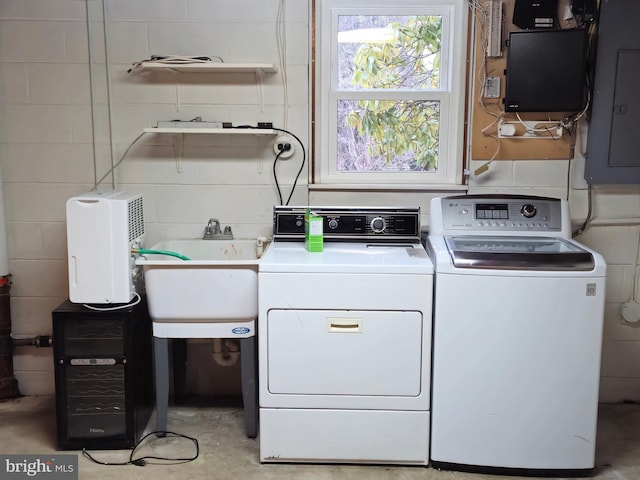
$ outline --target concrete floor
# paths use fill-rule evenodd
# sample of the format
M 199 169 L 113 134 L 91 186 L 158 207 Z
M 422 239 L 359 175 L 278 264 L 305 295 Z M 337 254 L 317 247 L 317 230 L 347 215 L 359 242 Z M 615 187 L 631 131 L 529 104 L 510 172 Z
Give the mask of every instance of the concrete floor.
M 197 437 L 200 447 L 200 456 L 196 461 L 180 465 L 112 466 L 97 465 L 79 455 L 79 479 L 122 480 L 169 478 L 173 480 L 222 479 L 300 480 L 309 479 L 332 480 L 342 478 L 369 480 L 496 480 L 500 478 L 520 478 L 438 471 L 430 468 L 418 467 L 338 465 L 260 464 L 258 460 L 258 441 L 245 438 L 242 409 L 240 404 L 223 406 L 200 406 L 188 402 L 181 406 L 171 406 L 169 412 L 169 430 Z M 640 480 L 640 405 L 601 405 L 600 412 L 597 451 L 598 472 L 594 478 L 605 480 Z M 56 452 L 55 411 L 53 397 L 21 397 L 0 402 L 0 454 L 50 454 Z M 156 439 L 153 435 L 153 441 L 141 448 L 139 453 L 171 456 L 176 454 L 189 455 L 193 446 L 180 439 L 174 438 Z M 119 462 L 128 460 L 129 450 L 100 451 L 90 451 L 100 461 Z M 148 429 L 155 427 L 155 420 L 152 416 Z M 76 450 L 58 453 L 79 454 Z

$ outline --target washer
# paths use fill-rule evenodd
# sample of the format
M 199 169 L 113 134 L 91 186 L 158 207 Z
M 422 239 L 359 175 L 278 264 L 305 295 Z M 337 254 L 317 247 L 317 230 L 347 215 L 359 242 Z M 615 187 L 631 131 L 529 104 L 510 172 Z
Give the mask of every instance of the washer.
M 444 469 L 534 474 L 584 473 L 594 467 L 606 266 L 601 255 L 572 240 L 567 201 L 550 198 L 488 195 L 435 198 L 431 204 L 428 249 L 436 270 L 434 313 L 431 458 L 432 465 Z
M 258 329 L 259 343 L 260 461 L 269 462 L 371 463 L 427 465 L 429 452 L 431 342 L 433 267 L 420 240 L 419 209 L 397 208 L 313 207 L 313 211 L 324 218 L 324 252 L 310 253 L 304 247 L 303 207 L 276 207 L 274 214 L 274 240 L 263 255 L 259 267 L 259 306 Z

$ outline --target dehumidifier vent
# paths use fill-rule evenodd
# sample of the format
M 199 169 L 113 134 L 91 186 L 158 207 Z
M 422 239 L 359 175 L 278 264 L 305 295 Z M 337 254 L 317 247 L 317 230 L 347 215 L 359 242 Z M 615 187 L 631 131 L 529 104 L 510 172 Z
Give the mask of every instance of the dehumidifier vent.
M 128 204 L 128 217 L 129 241 L 132 241 L 140 237 L 145 233 L 144 228 L 143 205 L 143 200 L 141 196 L 132 200 Z

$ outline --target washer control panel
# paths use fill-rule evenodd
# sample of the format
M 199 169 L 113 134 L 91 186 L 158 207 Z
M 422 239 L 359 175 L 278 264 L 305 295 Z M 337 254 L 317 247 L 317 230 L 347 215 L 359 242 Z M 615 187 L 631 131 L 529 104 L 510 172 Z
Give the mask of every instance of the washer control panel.
M 408 208 L 322 207 L 309 207 L 314 214 L 323 217 L 324 236 L 325 240 L 382 241 L 420 241 L 420 208 Z M 274 211 L 274 240 L 296 240 L 304 238 L 304 214 L 307 207 L 297 207 L 275 206 Z
M 441 201 L 443 230 L 476 230 L 491 232 L 527 231 L 538 232 L 559 232 L 562 226 L 561 203 L 559 199 L 523 196 L 488 196 L 479 195 L 473 196 L 442 197 Z

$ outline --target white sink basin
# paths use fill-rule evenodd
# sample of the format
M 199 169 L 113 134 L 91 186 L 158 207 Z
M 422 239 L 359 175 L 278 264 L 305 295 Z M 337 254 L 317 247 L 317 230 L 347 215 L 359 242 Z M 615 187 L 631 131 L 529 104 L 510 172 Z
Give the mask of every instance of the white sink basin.
M 258 289 L 258 260 L 256 240 L 194 240 L 172 240 L 160 242 L 148 249 L 170 251 L 187 256 L 191 260 L 182 260 L 171 256 L 150 254 L 136 258 L 136 264 L 144 267 L 146 289 L 149 313 L 154 322 L 239 322 L 252 320 L 257 317 Z

